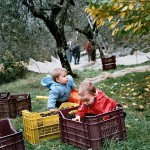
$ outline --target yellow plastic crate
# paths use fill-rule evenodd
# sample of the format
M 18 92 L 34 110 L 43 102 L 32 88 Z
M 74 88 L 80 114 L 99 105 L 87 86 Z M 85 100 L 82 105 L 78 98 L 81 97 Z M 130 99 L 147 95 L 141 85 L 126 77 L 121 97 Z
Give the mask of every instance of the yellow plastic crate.
M 50 139 L 54 139 L 60 137 L 59 121 L 59 117 L 58 114 L 50 116 L 46 116 L 50 113 L 49 111 L 40 113 L 32 112 L 27 111 L 29 110 L 23 110 L 22 113 L 23 122 L 24 130 L 24 135 L 25 139 L 31 143 L 32 144 L 37 144 L 45 140 Z M 62 103 L 58 110 L 68 108 L 75 107 L 79 105 L 79 104 L 67 102 L 63 102 L 65 103 Z M 46 117 L 41 117 L 44 116 Z

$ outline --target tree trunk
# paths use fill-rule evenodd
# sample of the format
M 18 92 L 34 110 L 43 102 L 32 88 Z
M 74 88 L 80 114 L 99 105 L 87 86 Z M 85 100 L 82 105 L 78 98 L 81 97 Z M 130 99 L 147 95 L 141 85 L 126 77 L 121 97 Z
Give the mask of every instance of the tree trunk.
M 91 49 L 91 61 L 96 61 L 96 53 L 95 49 Z
M 57 53 L 60 59 L 62 67 L 64 67 L 68 72 L 68 74 L 72 75 L 74 78 L 75 76 L 72 71 L 69 63 L 67 60 L 66 53 L 67 45 L 66 38 L 64 33 L 64 29 L 65 23 L 67 16 L 67 11 L 70 5 L 74 5 L 74 4 L 73 0 L 63 0 L 55 4 L 56 3 L 50 4 L 52 3 L 48 3 L 49 6 L 47 10 L 47 6 L 44 8 L 41 4 L 37 6 L 33 0 L 28 1 L 26 0 L 22 0 L 22 3 L 30 10 L 34 17 L 41 19 L 44 21 L 47 27 L 51 33 L 54 37 L 56 41 L 57 45 Z M 49 10 L 52 13 L 48 13 Z M 59 16 L 58 18 L 56 17 Z
M 98 50 L 99 48 L 100 58 L 102 58 L 104 57 L 104 53 L 101 47 L 99 45 Z
M 90 45 L 91 55 L 91 61 L 96 61 L 96 46 L 94 41 L 92 41 L 94 40 L 90 41 Z
M 69 74 L 73 76 L 74 77 L 76 77 L 75 74 L 74 75 L 72 71 L 69 63 L 66 56 L 66 51 L 63 47 L 59 47 L 58 50 L 58 55 L 60 59 L 62 67 L 66 69 L 67 69 L 68 73 Z
M 73 73 L 69 63 L 67 59 L 66 54 L 67 45 L 66 38 L 64 32 L 64 28 L 59 28 L 57 27 L 55 22 L 50 22 L 49 18 L 48 20 L 47 18 L 45 21 L 47 27 L 54 37 L 56 41 L 57 45 L 57 53 L 59 57 L 62 67 L 66 69 L 69 72 L 67 73 L 73 76 L 74 78 L 75 76 Z

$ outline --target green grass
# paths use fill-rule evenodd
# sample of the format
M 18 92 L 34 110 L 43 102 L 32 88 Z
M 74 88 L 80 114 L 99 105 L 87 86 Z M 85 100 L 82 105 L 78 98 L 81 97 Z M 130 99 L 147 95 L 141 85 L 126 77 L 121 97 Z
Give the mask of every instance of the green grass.
M 150 135 L 150 112 L 149 108 L 150 102 L 150 72 L 145 72 L 141 73 L 130 73 L 125 76 L 116 78 L 110 78 L 106 80 L 99 82 L 95 84 L 97 88 L 101 89 L 110 97 L 116 100 L 124 106 L 124 110 L 127 114 L 125 121 L 127 128 L 127 140 L 116 143 L 112 141 L 106 141 L 103 149 L 108 150 L 146 150 L 150 149 L 150 143 L 149 145 L 150 138 L 149 133 Z M 9 91 L 14 94 L 18 94 L 29 93 L 31 94 L 32 104 L 32 112 L 40 112 L 47 111 L 46 105 L 48 101 L 40 100 L 36 100 L 36 96 L 39 95 L 48 96 L 48 90 L 41 85 L 40 80 L 47 74 L 28 73 L 27 78 L 18 80 L 16 82 L 0 85 L 0 91 L 3 92 Z M 51 150 L 49 149 L 56 150 L 79 150 L 79 148 L 67 144 L 61 143 L 60 139 L 53 140 L 47 140 L 39 144 L 35 145 L 30 144 L 28 141 L 25 141 L 26 150 Z M 74 80 L 78 89 L 78 84 L 86 78 L 98 76 L 102 73 L 102 70 L 86 70 L 82 72 L 76 71 L 77 74 L 78 72 L 79 78 Z M 19 129 L 23 130 L 22 117 L 18 117 L 11 120 L 15 129 L 18 131 Z M 131 66 L 118 66 L 116 70 L 109 70 L 110 73 L 129 67 L 133 67 L 138 65 Z M 150 62 L 147 62 L 141 65 L 149 65 Z M 138 105 L 132 105 L 136 103 Z M 140 107 L 142 104 L 142 108 Z

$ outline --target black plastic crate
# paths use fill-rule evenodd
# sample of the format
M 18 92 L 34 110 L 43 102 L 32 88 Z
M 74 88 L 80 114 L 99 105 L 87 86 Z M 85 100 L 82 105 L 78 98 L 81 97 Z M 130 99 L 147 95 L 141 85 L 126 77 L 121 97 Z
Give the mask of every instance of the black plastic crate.
M 22 131 L 17 132 L 13 129 L 11 124 L 9 120 L 7 119 L 4 119 L 0 120 L 0 150 L 25 150 L 24 142 L 23 138 Z
M 0 95 L 0 99 L 4 99 L 9 97 L 10 93 L 11 92 L 1 92 Z
M 0 118 L 7 118 L 5 117 L 13 118 L 17 117 L 19 114 L 19 117 L 22 113 L 21 114 L 22 110 L 27 110 L 31 111 L 31 101 L 30 94 L 19 94 L 17 95 L 9 95 L 9 97 L 8 98 L 0 99 Z
M 89 150 L 87 149 L 92 148 L 92 150 L 97 150 L 101 148 L 105 140 L 108 139 L 106 140 L 114 139 L 115 141 L 122 140 L 126 139 L 127 135 L 126 136 L 126 131 L 124 119 L 124 113 L 122 109 L 117 110 L 104 114 L 100 115 L 90 116 L 85 117 L 84 121 L 82 122 L 73 121 L 72 119 L 68 119 L 68 112 L 69 112 L 78 108 L 73 108 L 69 109 L 62 110 L 59 112 L 60 128 L 61 134 L 61 138 L 62 142 L 66 143 L 71 144 L 78 147 L 82 149 Z M 103 118 L 107 116 L 108 117 L 110 118 L 104 121 Z

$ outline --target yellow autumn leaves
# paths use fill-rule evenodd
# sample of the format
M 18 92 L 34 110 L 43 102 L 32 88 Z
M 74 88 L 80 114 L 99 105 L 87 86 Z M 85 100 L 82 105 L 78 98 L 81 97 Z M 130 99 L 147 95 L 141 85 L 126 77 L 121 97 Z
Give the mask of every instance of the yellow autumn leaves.
M 134 32 L 140 31 L 142 33 L 146 31 L 141 31 L 147 29 L 149 25 L 150 16 L 149 15 L 150 11 L 148 11 L 148 9 L 150 6 L 146 6 L 147 4 L 149 5 L 146 0 L 140 0 L 142 1 L 134 0 L 129 1 L 125 0 L 111 0 L 112 3 L 109 3 L 105 1 L 105 3 L 100 3 L 98 8 L 93 5 L 91 7 L 87 7 L 85 8 L 85 12 L 87 12 L 89 16 L 93 19 L 93 23 L 95 23 L 97 27 L 98 28 L 106 24 L 106 22 L 109 23 L 109 29 L 113 30 L 112 31 L 112 35 L 113 35 L 117 34 L 119 30 L 124 29 L 125 31 L 129 31 L 130 29 L 133 33 Z M 141 13 L 144 17 L 141 17 Z M 146 16 L 147 20 L 145 19 Z M 120 24 L 121 22 L 121 26 Z
M 150 103 L 149 96 L 150 98 L 150 76 L 148 75 L 144 76 L 140 78 L 134 77 L 134 74 L 131 74 L 130 77 L 131 79 L 132 77 L 134 78 L 129 81 L 131 82 L 123 83 L 117 82 L 110 85 L 108 85 L 104 83 L 100 83 L 98 86 L 98 88 L 104 90 L 109 91 L 110 97 L 117 97 L 117 99 L 121 101 L 123 107 L 124 106 L 126 108 L 132 108 L 140 110 L 146 109 Z

